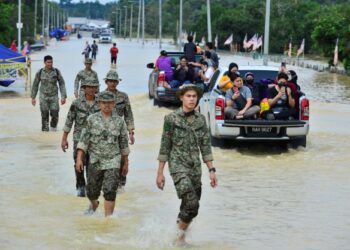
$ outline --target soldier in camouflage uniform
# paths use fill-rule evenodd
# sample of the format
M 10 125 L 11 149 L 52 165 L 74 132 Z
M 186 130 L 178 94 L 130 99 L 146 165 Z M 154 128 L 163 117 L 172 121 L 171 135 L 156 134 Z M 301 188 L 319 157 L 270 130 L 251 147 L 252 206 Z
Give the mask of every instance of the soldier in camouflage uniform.
M 85 69 L 81 70 L 77 75 L 75 79 L 74 88 L 74 94 L 77 99 L 79 96 L 80 95 L 84 95 L 84 91 L 80 87 L 80 82 L 84 81 L 85 78 L 95 78 L 97 83 L 98 82 L 99 82 L 97 73 L 91 68 L 93 63 L 91 58 L 86 58 L 85 61 Z
M 165 116 L 160 150 L 158 158 L 159 164 L 157 179 L 157 187 L 163 190 L 165 182 L 165 178 L 163 172 L 166 161 L 169 165 L 169 170 L 177 192 L 178 198 L 182 200 L 178 217 L 178 228 L 179 230 L 177 242 L 181 244 L 185 243 L 185 232 L 192 220 L 197 216 L 199 207 L 199 201 L 201 197 L 201 176 L 202 172 L 201 168 L 200 153 L 209 170 L 209 175 L 212 187 L 217 187 L 217 180 L 212 163 L 213 159 L 210 141 L 210 137 L 204 116 L 195 110 L 196 105 L 202 93 L 200 89 L 193 84 L 183 85 L 183 88 L 179 90 L 178 94 L 182 103 L 182 107 L 168 115 Z
M 128 96 L 127 94 L 118 90 L 117 91 L 117 86 L 121 80 L 118 75 L 118 73 L 114 70 L 110 70 L 107 74 L 106 78 L 104 79 L 106 83 L 107 87 L 106 91 L 107 90 L 113 93 L 115 97 L 115 103 L 116 103 L 115 107 L 114 112 L 124 119 L 125 123 L 126 121 L 127 128 L 129 132 L 130 144 L 133 145 L 135 140 L 134 137 L 134 128 L 135 130 L 133 114 Z M 120 174 L 119 191 L 123 191 L 126 184 L 126 177 Z
M 106 217 L 112 215 L 115 205 L 116 192 L 120 173 L 125 176 L 128 174 L 128 157 L 129 153 L 128 140 L 128 134 L 125 122 L 117 115 L 113 114 L 113 110 L 115 103 L 115 99 L 113 94 L 107 91 L 103 91 L 99 95 L 98 99 L 101 111 L 97 113 L 90 115 L 87 120 L 86 128 L 83 129 L 77 148 L 76 170 L 80 173 L 83 169 L 83 155 L 89 152 L 89 173 L 87 177 L 87 195 L 91 203 L 90 206 L 86 212 L 89 214 L 93 213 L 99 205 L 98 198 L 102 189 L 105 200 L 104 208 Z M 123 159 L 123 166 L 120 165 L 121 159 Z
M 67 137 L 71 130 L 74 122 L 73 143 L 73 158 L 75 162 L 77 154 L 77 145 L 81 135 L 82 129 L 86 127 L 87 120 L 88 116 L 95 113 L 100 111 L 98 103 L 95 97 L 99 84 L 95 78 L 85 78 L 82 82 L 81 86 L 85 93 L 85 94 L 80 96 L 78 99 L 74 100 L 68 112 L 65 125 L 63 129 L 63 134 L 61 144 L 61 148 L 65 153 L 68 148 L 68 142 Z M 76 181 L 77 197 L 85 197 L 85 184 L 84 171 L 79 172 L 75 171 L 76 177 Z M 86 167 L 86 174 L 88 170 L 87 168 L 88 162 L 88 154 L 85 155 L 83 162 Z M 74 167 L 75 170 L 75 164 Z
M 65 105 L 67 95 L 64 80 L 60 72 L 57 68 L 53 68 L 53 58 L 49 55 L 44 57 L 44 61 L 45 67 L 39 70 L 36 74 L 33 84 L 31 94 L 32 101 L 32 105 L 35 106 L 36 104 L 36 96 L 39 90 L 40 107 L 42 119 L 42 131 L 49 131 L 49 117 L 51 114 L 51 121 L 50 125 L 53 131 L 56 131 L 59 117 L 59 102 L 57 81 L 58 83 L 61 95 L 61 105 Z M 40 86 L 40 91 L 39 88 L 39 83 L 41 83 Z

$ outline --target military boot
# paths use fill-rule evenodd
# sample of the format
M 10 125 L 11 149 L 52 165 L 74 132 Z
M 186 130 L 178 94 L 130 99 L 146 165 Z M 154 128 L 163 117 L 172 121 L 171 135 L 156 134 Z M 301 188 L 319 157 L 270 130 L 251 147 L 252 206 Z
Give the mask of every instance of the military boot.
M 49 111 L 43 111 L 41 112 L 42 120 L 42 131 L 47 132 L 49 131 Z
M 51 124 L 50 122 L 51 129 L 52 131 L 56 131 L 57 129 L 58 120 L 59 116 L 59 111 L 57 110 L 52 110 L 50 111 L 51 115 Z

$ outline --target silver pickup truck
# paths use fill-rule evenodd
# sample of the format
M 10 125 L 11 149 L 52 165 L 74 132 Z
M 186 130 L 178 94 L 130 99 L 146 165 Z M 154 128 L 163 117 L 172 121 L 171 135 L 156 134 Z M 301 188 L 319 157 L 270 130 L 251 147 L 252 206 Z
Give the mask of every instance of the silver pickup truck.
M 262 119 L 248 120 L 227 120 L 224 115 L 225 105 L 225 93 L 218 89 L 217 85 L 221 78 L 227 70 L 218 69 L 215 73 L 209 86 L 209 91 L 204 94 L 199 103 L 199 110 L 205 117 L 210 131 L 212 146 L 222 145 L 222 140 L 226 139 L 240 141 L 289 141 L 294 147 L 301 146 L 306 147 L 306 138 L 309 131 L 309 101 L 302 92 L 299 93 L 298 104 L 299 119 L 293 120 L 266 120 Z M 239 68 L 240 74 L 244 76 L 246 72 L 253 72 L 255 80 L 258 83 L 275 79 L 278 73 L 278 68 L 266 66 L 243 66 Z

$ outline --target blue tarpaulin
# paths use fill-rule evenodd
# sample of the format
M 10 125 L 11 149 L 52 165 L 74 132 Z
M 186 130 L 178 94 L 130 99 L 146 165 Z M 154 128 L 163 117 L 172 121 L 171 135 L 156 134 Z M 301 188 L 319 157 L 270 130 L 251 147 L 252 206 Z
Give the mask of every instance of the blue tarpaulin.
M 1 44 L 0 45 L 0 85 L 3 86 L 7 87 L 14 82 L 17 78 L 17 69 L 24 68 L 25 66 L 26 61 L 26 57 L 18 53 L 13 51 Z

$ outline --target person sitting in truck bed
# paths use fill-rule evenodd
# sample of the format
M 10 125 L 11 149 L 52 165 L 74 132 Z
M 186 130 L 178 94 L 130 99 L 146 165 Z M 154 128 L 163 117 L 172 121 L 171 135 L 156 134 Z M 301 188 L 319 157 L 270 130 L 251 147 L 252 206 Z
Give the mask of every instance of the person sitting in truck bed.
M 243 85 L 243 79 L 237 74 L 232 76 L 233 83 L 233 87 L 226 92 L 225 99 L 226 106 L 225 111 L 225 118 L 230 120 L 237 119 L 255 119 L 260 111 L 260 107 L 256 105 L 253 105 L 253 101 L 252 94 L 249 88 Z
M 176 68 L 173 76 L 174 80 L 169 83 L 171 84 L 165 84 L 164 87 L 169 88 L 178 88 L 184 84 L 189 84 L 194 82 L 194 73 L 193 68 L 188 66 L 187 59 L 184 55 L 180 58 L 180 62 L 179 64 Z
M 171 82 L 173 79 L 173 74 L 171 58 L 167 56 L 167 52 L 164 50 L 163 49 L 160 53 L 160 55 L 157 60 L 155 66 L 157 70 L 166 72 L 165 73 L 165 79 L 167 82 Z
M 249 88 L 252 94 L 253 101 L 253 105 L 260 105 L 261 98 L 260 97 L 260 91 L 259 86 L 254 80 L 254 75 L 252 72 L 248 72 L 245 74 L 244 85 L 247 86 Z
M 201 61 L 201 69 L 198 73 L 199 81 L 200 82 L 204 83 L 204 92 L 207 92 L 209 85 L 210 82 L 212 77 L 213 76 L 215 71 L 213 67 L 210 67 L 206 61 Z
M 232 78 L 236 78 L 236 75 L 239 75 L 238 69 L 239 69 L 238 65 L 235 63 L 233 62 L 229 64 L 228 71 L 223 75 L 218 84 L 218 88 L 225 92 L 232 88 L 233 86 L 233 82 Z
M 262 117 L 269 120 L 277 119 L 280 120 L 286 120 L 296 118 L 297 112 L 295 108 L 295 100 L 293 94 L 291 90 L 288 86 L 288 76 L 285 72 L 280 72 L 277 77 L 278 84 L 273 87 L 268 89 L 267 97 L 268 95 L 268 101 L 270 108 L 268 111 L 263 112 Z

